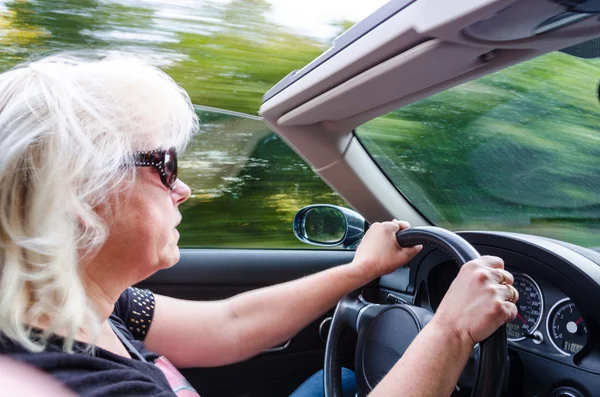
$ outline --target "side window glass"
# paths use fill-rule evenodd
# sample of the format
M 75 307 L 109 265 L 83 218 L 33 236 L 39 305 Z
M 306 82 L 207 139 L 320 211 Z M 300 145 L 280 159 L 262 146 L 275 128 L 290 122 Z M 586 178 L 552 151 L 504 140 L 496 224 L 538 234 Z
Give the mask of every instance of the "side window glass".
M 179 227 L 181 247 L 275 248 L 316 248 L 296 240 L 292 228 L 293 218 L 297 211 L 304 206 L 317 203 L 347 206 L 343 199 L 319 178 L 304 161 L 292 150 L 258 117 L 197 106 L 201 133 L 196 136 L 180 159 L 179 177 L 192 188 L 192 196 L 180 208 L 184 219 Z

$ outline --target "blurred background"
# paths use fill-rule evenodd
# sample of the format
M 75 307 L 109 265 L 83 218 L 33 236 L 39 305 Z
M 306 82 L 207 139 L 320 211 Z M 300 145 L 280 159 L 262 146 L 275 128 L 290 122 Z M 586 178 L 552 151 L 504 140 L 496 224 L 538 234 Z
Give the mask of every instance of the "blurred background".
M 181 208 L 185 220 L 180 226 L 182 247 L 281 248 L 313 248 L 294 239 L 291 225 L 295 212 L 303 206 L 318 203 L 348 205 L 326 184 L 256 116 L 264 93 L 292 70 L 302 68 L 329 47 L 334 38 L 384 4 L 385 0 L 121 0 L 0 0 L 0 70 L 7 70 L 20 62 L 65 50 L 94 50 L 101 53 L 122 52 L 135 53 L 163 69 L 187 90 L 198 111 L 201 132 L 182 157 L 180 177 L 192 187 L 192 196 Z M 355 133 L 390 178 L 425 216 L 439 226 L 454 230 L 481 229 L 519 231 L 557 238 L 586 246 L 600 246 L 600 110 L 597 93 L 600 65 L 598 59 L 580 59 L 557 51 L 460 86 L 378 118 L 356 129 Z
M 95 49 L 103 52 L 118 51 L 134 52 L 143 55 L 161 67 L 187 90 L 195 104 L 204 105 L 257 115 L 262 95 L 272 86 L 291 71 L 304 66 L 328 47 L 332 39 L 354 23 L 372 12 L 386 2 L 381 0 L 360 1 L 314 0 L 295 2 L 284 0 L 126 0 L 119 1 L 100 0 L 15 0 L 0 2 L 0 66 L 3 71 L 19 62 L 63 50 Z
M 296 210 L 317 200 L 330 203 L 343 203 L 340 198 L 315 176 L 308 166 L 256 117 L 264 93 L 292 70 L 301 68 L 325 50 L 336 36 L 383 4 L 384 0 L 358 1 L 329 0 L 325 1 L 251 0 L 14 0 L 0 2 L 0 69 L 4 71 L 21 62 L 66 50 L 94 50 L 101 53 L 122 52 L 135 53 L 163 69 L 186 89 L 198 110 L 202 132 L 181 159 L 181 176 L 193 189 L 193 196 L 182 208 L 184 221 L 180 227 L 182 245 L 202 247 L 250 247 L 273 248 L 309 247 L 296 240 L 292 232 L 291 223 Z

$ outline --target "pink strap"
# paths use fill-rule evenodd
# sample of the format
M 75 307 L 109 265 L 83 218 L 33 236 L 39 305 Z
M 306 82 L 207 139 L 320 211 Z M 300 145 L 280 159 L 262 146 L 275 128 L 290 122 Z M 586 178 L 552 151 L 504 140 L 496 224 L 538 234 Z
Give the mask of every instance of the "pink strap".
M 179 397 L 200 397 L 196 390 L 193 387 L 177 369 L 170 361 L 163 356 L 161 356 L 155 361 L 155 365 L 163 372 L 174 393 Z

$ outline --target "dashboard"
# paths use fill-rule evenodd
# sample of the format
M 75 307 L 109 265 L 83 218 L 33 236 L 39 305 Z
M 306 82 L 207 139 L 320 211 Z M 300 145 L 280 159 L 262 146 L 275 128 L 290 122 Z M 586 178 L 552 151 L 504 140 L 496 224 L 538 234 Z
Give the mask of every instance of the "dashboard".
M 468 241 L 483 255 L 495 255 L 504 259 L 505 268 L 515 276 L 514 286 L 519 292 L 520 298 L 517 304 L 519 314 L 515 320 L 507 324 L 510 365 L 509 396 L 535 397 L 548 396 L 554 397 L 567 396 L 575 397 L 600 396 L 600 284 L 600 253 L 580 247 L 558 241 L 520 234 L 483 232 L 466 232 L 458 234 Z M 447 290 L 459 271 L 459 266 L 445 253 L 433 247 L 425 247 L 409 266 L 382 278 L 380 282 L 380 301 L 390 303 L 398 299 L 409 302 L 435 312 Z

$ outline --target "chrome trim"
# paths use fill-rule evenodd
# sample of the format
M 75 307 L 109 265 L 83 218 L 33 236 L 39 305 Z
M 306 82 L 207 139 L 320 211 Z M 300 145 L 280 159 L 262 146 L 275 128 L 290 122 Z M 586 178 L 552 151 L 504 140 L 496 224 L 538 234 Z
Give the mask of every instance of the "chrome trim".
M 562 391 L 562 390 L 558 393 L 561 393 L 556 395 L 559 397 L 578 397 L 575 394 L 569 391 Z
M 541 289 L 537 283 L 532 277 L 527 274 L 523 273 L 513 273 L 513 276 L 516 282 L 517 277 L 521 277 L 529 279 L 537 290 L 539 294 L 540 298 L 540 313 L 539 318 L 533 328 L 530 332 L 530 334 L 534 334 L 536 330 L 537 331 L 541 324 L 544 316 L 544 297 L 543 293 Z M 521 341 L 527 339 L 524 337 L 519 338 L 506 338 L 512 342 L 516 342 Z
M 265 350 L 262 352 L 267 353 L 278 352 L 284 350 L 289 347 L 291 343 L 291 339 L 289 339 L 285 344 L 271 348 Z
M 318 329 L 319 335 L 320 338 L 323 343 L 326 343 L 328 338 L 328 335 L 325 335 L 325 337 L 323 337 L 323 328 L 327 322 L 331 322 L 333 318 L 334 317 L 327 317 L 321 322 Z

